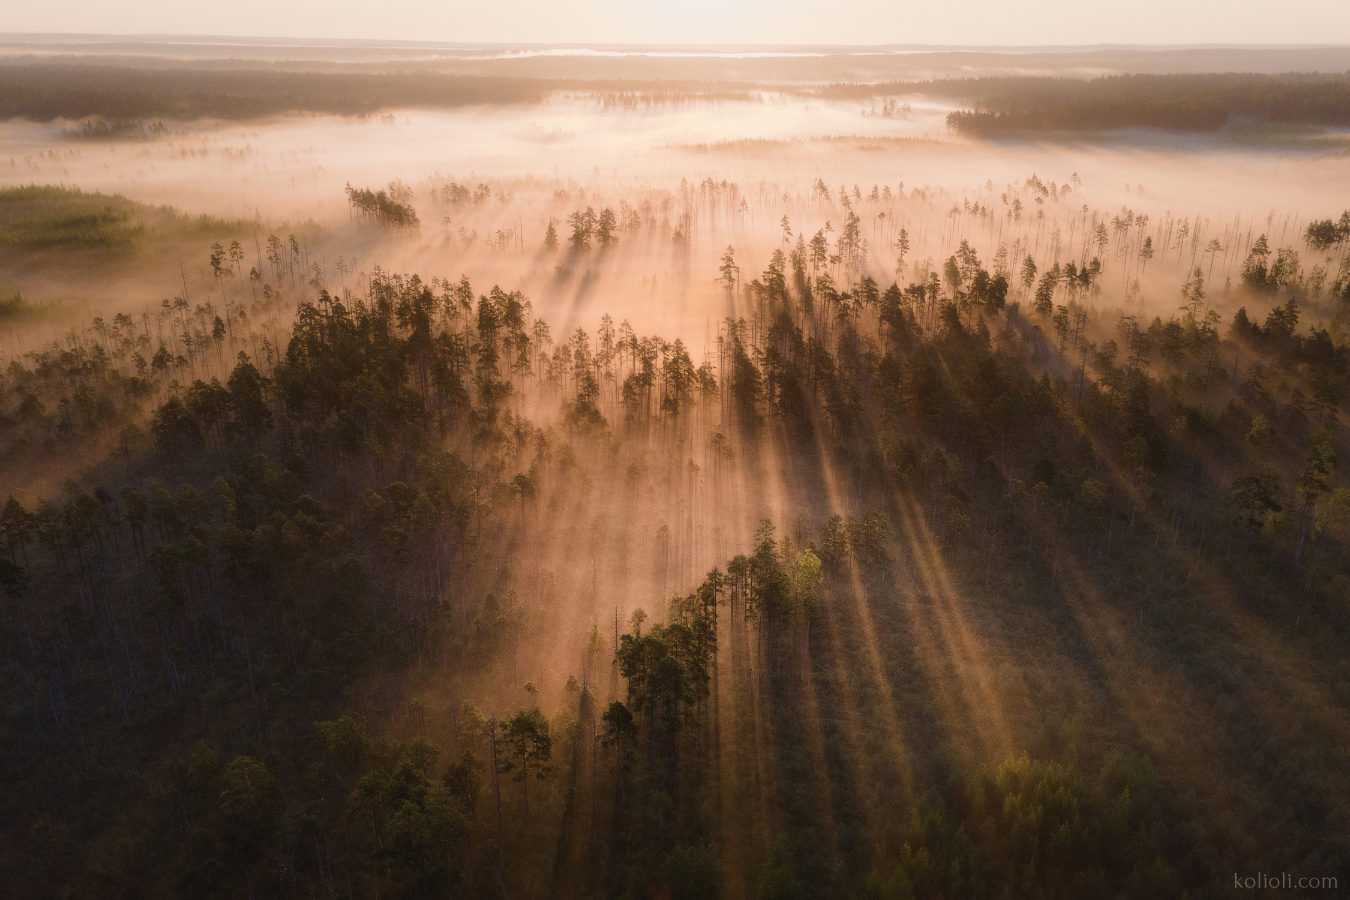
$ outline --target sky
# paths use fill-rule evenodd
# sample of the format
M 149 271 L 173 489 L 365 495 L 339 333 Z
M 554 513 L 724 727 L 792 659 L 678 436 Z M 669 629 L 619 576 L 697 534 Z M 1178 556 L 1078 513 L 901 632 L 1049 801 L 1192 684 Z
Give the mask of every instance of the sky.
M 1112 44 L 1181 45 L 1208 44 L 1350 44 L 1350 3 L 1343 0 L 1285 0 L 1278 4 L 1248 0 L 1156 0 L 1090 4 L 1068 0 L 958 0 L 608 0 L 288 0 L 237 0 L 229 4 L 185 3 L 181 0 L 51 0 L 11 4 L 0 21 L 2 31 L 123 35 L 209 35 L 510 43 L 795 44 L 918 44 L 1000 46 Z

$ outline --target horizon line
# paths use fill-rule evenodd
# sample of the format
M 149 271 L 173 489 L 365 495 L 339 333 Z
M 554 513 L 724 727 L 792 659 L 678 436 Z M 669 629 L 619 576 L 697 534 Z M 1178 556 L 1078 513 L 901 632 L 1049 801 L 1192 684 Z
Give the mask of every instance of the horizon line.
M 823 50 L 843 53 L 862 50 L 897 52 L 1070 52 L 1216 50 L 1309 50 L 1350 49 L 1350 43 L 1174 43 L 1004 44 L 857 43 L 652 42 L 578 41 L 543 42 L 533 41 L 441 41 L 359 38 L 312 38 L 274 35 L 268 36 L 139 33 L 119 34 L 67 32 L 0 32 L 0 44 L 103 44 L 118 43 L 168 45 L 290 47 L 414 50 L 592 49 L 725 51 L 752 48 L 780 50 Z

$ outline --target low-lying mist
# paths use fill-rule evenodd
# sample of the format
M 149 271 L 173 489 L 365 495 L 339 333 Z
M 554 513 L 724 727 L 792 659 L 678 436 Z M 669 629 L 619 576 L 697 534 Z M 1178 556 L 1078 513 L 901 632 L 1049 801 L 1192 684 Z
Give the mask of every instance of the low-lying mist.
M 226 121 L 0 124 L 0 534 L 6 771 L 1 869 L 42 887 L 101 895 L 863 897 L 1021 895 L 1043 883 L 1045 896 L 1207 896 L 1240 850 L 1265 871 L 1307 864 L 1343 873 L 1350 790 L 1337 752 L 1350 737 L 1345 631 L 1350 499 L 1335 465 L 1350 449 L 1337 412 L 1350 376 L 1350 158 L 1334 132 L 1245 146 L 1231 138 L 1139 132 L 976 140 L 947 130 L 952 101 L 920 96 L 833 100 L 757 86 L 722 98 L 653 90 L 552 92 L 544 102 Z M 153 864 L 147 835 L 175 834 Z
M 709 316 L 699 289 L 712 284 L 727 244 L 747 259 L 760 259 L 783 241 L 782 221 L 808 239 L 829 222 L 831 241 L 848 216 L 839 192 L 845 189 L 868 247 L 861 269 L 883 282 L 897 277 L 896 237 L 902 228 L 911 236 L 905 263 L 939 267 L 964 238 L 986 258 L 1004 244 L 1019 261 L 1030 252 L 1042 266 L 1100 255 L 1082 240 L 1098 226 L 1130 215 L 1134 232 L 1104 257 L 1101 303 L 1123 305 L 1136 278 L 1153 315 L 1172 311 L 1176 290 L 1197 261 L 1215 287 L 1233 276 L 1259 232 L 1281 246 L 1295 243 L 1308 219 L 1339 214 L 1333 198 L 1346 190 L 1350 167 L 1336 152 L 1241 150 L 1203 138 L 1125 144 L 964 141 L 950 136 L 943 121 L 954 105 L 908 97 L 903 111 L 876 104 L 812 101 L 767 93 L 750 102 L 656 101 L 557 97 L 543 104 L 446 112 L 392 111 L 370 119 L 312 117 L 177 127 L 158 141 L 59 141 L 60 126 L 6 125 L 0 138 L 0 178 L 5 184 L 62 183 L 226 218 L 256 220 L 255 234 L 309 229 L 310 254 L 331 280 L 338 257 L 352 273 L 372 267 L 509 282 L 543 305 L 568 292 L 562 314 L 597 315 L 609 295 L 647 303 L 683 320 L 681 335 L 702 338 L 691 324 Z M 625 221 L 612 247 L 578 258 L 543 252 L 548 223 L 553 220 L 566 250 L 568 214 L 587 208 L 621 210 L 651 209 L 635 229 Z M 380 188 L 396 179 L 411 189 L 422 227 L 395 231 L 352 224 L 345 186 Z M 568 272 L 584 277 L 599 306 L 579 303 Z M 1031 176 L 1067 189 L 1052 196 L 1024 187 Z M 1157 262 L 1140 261 L 1136 245 L 1151 237 Z M 476 193 L 468 201 L 448 200 L 451 183 Z M 1177 246 L 1177 226 L 1187 220 L 1191 247 Z M 204 261 L 198 255 L 180 262 L 200 275 Z M 1213 239 L 1224 247 L 1218 255 L 1204 250 Z

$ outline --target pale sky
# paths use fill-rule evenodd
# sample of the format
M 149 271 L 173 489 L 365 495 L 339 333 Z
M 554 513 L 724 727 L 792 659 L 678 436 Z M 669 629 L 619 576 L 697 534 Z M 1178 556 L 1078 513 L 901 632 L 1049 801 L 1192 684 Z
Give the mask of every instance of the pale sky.
M 10 3 L 0 20 L 0 31 L 126 35 L 213 35 L 466 42 L 590 43 L 807 44 L 1075 45 L 1094 44 L 1350 44 L 1350 0 L 1225 0 L 1136 0 L 1093 4 L 1067 0 L 833 0 L 471 0 L 240 0 L 219 4 L 174 0 L 46 0 Z

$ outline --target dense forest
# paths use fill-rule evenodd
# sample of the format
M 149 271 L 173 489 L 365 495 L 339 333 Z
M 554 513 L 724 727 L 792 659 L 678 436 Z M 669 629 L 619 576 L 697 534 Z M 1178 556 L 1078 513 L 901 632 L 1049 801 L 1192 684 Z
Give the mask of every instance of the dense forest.
M 315 112 L 348 115 L 368 114 L 393 106 L 457 107 L 474 104 L 540 101 L 549 88 L 547 83 L 529 79 L 411 73 L 377 74 L 258 70 L 217 70 L 186 68 L 139 68 L 126 66 L 7 62 L 0 65 L 0 120 L 21 117 L 40 122 L 97 116 L 112 121 L 168 118 L 186 120 L 207 117 L 242 119 L 292 112 Z
M 590 80 L 443 74 L 432 72 L 345 72 L 290 70 L 283 68 L 194 68 L 170 61 L 139 66 L 93 62 L 51 61 L 24 62 L 0 61 L 0 120 L 20 117 L 39 122 L 92 119 L 66 132 L 67 137 L 81 140 L 142 139 L 166 136 L 172 132 L 162 119 L 186 121 L 202 118 L 240 120 L 285 113 L 322 113 L 352 116 L 369 115 L 395 107 L 451 108 L 487 104 L 536 103 L 560 91 L 590 100 L 602 108 L 638 109 L 701 101 L 755 102 L 761 100 L 753 85 L 682 80 Z
M 974 134 L 1055 130 L 1093 130 L 1143 127 L 1180 131 L 1211 131 L 1227 125 L 1247 123 L 1339 127 L 1350 125 L 1350 76 L 1333 74 L 1298 74 L 1264 75 L 1227 73 L 1223 74 L 1152 75 L 1115 75 L 1086 80 L 1059 78 L 985 78 L 948 82 L 931 82 L 927 89 L 938 95 L 956 97 L 976 108 L 954 112 L 947 117 L 949 127 Z
M 486 103 L 534 103 L 563 92 L 590 99 L 603 108 L 631 110 L 693 102 L 762 102 L 767 86 L 729 81 L 582 80 L 442 74 L 431 72 L 341 72 L 189 67 L 170 64 L 143 67 L 65 62 L 0 63 L 0 120 L 22 117 L 35 121 L 94 119 L 68 134 L 81 139 L 148 138 L 168 133 L 161 119 L 191 120 L 204 117 L 239 119 L 294 112 L 364 115 L 395 107 L 451 108 Z M 923 95 L 955 100 L 973 107 L 949 114 L 948 126 L 972 134 L 1045 130 L 1092 130 L 1143 127 L 1183 131 L 1210 131 L 1235 123 L 1342 127 L 1350 124 L 1350 78 L 1344 74 L 1118 74 L 1089 79 L 1062 77 L 985 77 L 896 82 L 813 85 L 775 84 L 771 89 L 792 95 L 846 99 Z
M 1350 270 L 1310 287 L 1294 250 L 1257 240 L 1243 265 L 1242 310 L 1225 321 L 1199 266 L 1184 279 L 1171 316 L 1103 315 L 1095 243 L 1074 260 L 983 259 L 965 242 L 938 268 L 887 286 L 852 264 L 860 238 L 850 223 L 835 255 L 800 236 L 753 267 L 728 246 L 719 273 L 730 306 L 708 358 L 606 316 L 592 329 L 556 335 L 519 291 L 378 271 L 339 292 L 307 280 L 295 239 L 270 238 L 239 303 L 166 301 L 158 314 L 101 316 L 48 347 L 12 354 L 3 373 L 0 437 L 8 464 L 78 448 L 98 460 L 52 497 L 10 497 L 0 514 L 4 717 L 0 722 L 0 878 L 20 896 L 890 898 L 1219 896 L 1236 870 L 1350 877 L 1345 743 L 1350 691 L 1350 492 L 1337 468 L 1348 447 L 1338 409 L 1350 375 L 1342 328 Z M 548 250 L 572 264 L 605 250 L 617 221 L 609 209 L 574 213 L 567 250 L 553 231 Z M 244 278 L 244 252 L 218 245 L 210 262 L 217 279 Z M 1308 225 L 1307 241 L 1339 246 L 1344 220 Z M 348 190 L 361 213 L 380 218 L 379 193 Z

